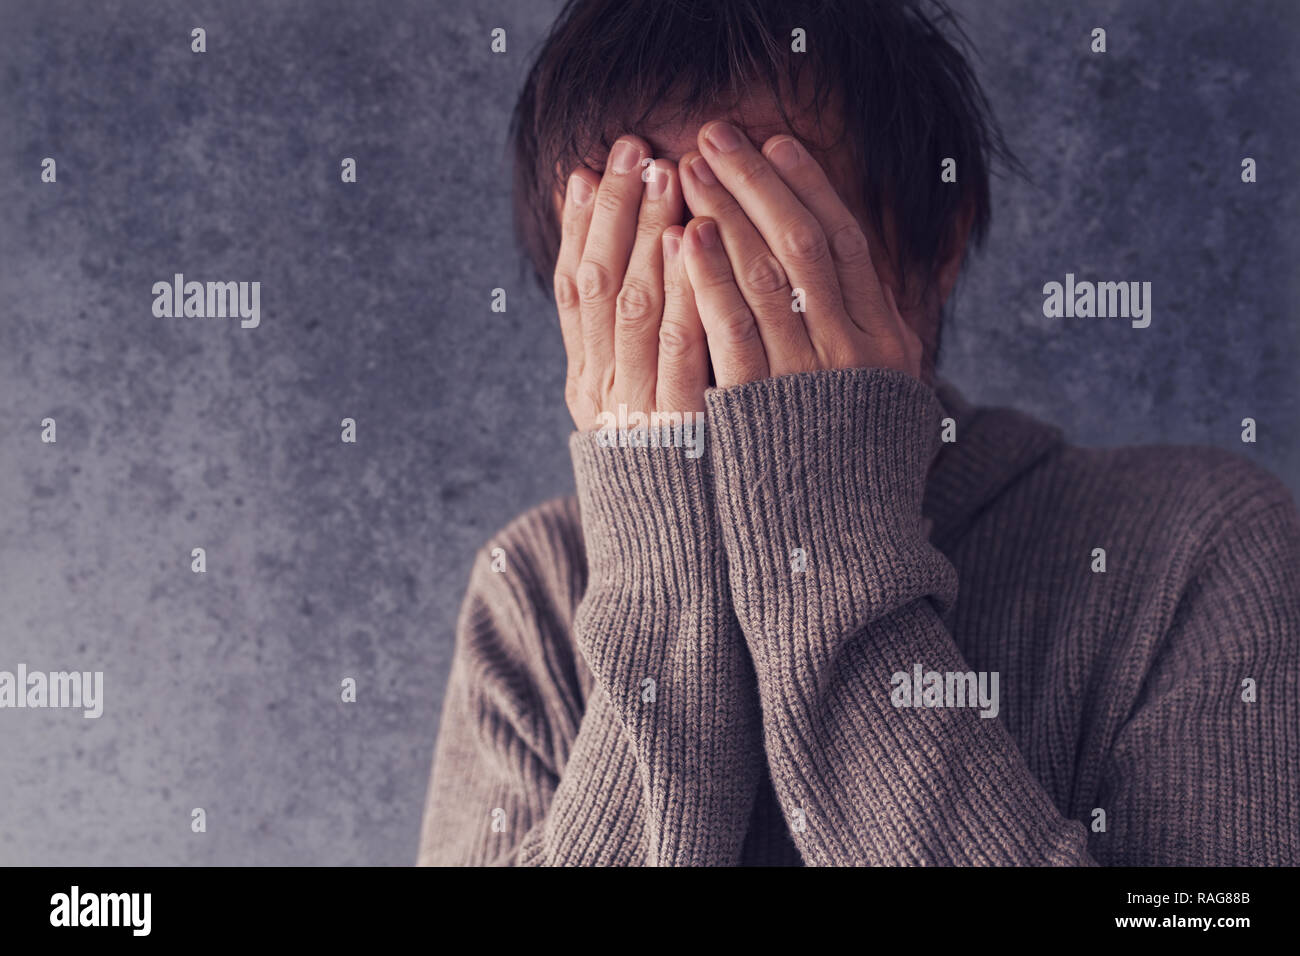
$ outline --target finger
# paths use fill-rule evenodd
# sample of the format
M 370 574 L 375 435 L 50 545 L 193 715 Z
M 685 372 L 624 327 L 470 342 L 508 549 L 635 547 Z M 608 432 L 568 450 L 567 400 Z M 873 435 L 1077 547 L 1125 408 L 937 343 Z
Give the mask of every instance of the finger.
M 725 121 L 716 121 L 703 126 L 698 137 L 701 151 L 722 184 L 733 196 L 784 268 L 792 288 L 803 289 L 809 337 L 818 346 L 818 334 L 828 331 L 847 331 L 850 324 L 841 295 L 839 282 L 826 235 L 816 217 L 791 191 L 767 160 L 739 130 Z
M 614 371 L 614 318 L 616 303 L 636 234 L 636 220 L 643 190 L 639 162 L 648 152 L 648 146 L 637 137 L 625 136 L 618 139 L 611 150 L 597 190 L 585 247 L 575 275 L 579 298 L 584 350 L 584 374 L 603 395 L 612 389 Z
M 692 151 L 682 157 L 682 184 L 692 214 L 713 219 L 717 224 L 736 284 L 754 315 L 773 376 L 817 368 L 817 360 L 802 317 L 793 307 L 792 289 L 782 265 L 731 193 L 720 183 L 703 156 Z
M 845 311 L 856 327 L 876 339 L 894 334 L 894 322 L 870 254 L 869 244 L 860 224 L 828 179 L 822 167 L 794 137 L 782 135 L 768 140 L 762 149 L 777 174 L 796 198 L 817 220 L 827 240 L 842 296 Z
M 736 284 L 716 223 L 709 219 L 696 217 L 687 224 L 681 249 L 688 277 L 705 332 L 717 385 L 721 388 L 769 377 L 770 373 L 766 354 L 753 314 Z
M 689 413 L 704 411 L 704 393 L 709 385 L 709 355 L 705 334 L 681 253 L 684 229 L 679 224 L 668 228 L 662 235 L 664 290 L 664 306 L 662 322 L 659 328 L 657 382 L 654 408 L 661 411 Z
M 641 177 L 645 182 L 632 250 L 616 303 L 614 327 L 614 394 L 616 402 L 624 402 L 634 409 L 647 410 L 652 408 L 656 389 L 658 344 L 665 297 L 664 266 L 661 238 L 664 229 L 681 220 L 683 203 L 676 165 L 668 160 L 651 160 L 647 157 L 642 163 Z
M 554 276 L 554 292 L 568 366 L 568 377 L 574 380 L 582 374 L 584 357 L 578 292 L 575 277 L 585 243 L 599 177 L 588 169 L 577 169 L 570 175 L 560 209 L 561 237 Z

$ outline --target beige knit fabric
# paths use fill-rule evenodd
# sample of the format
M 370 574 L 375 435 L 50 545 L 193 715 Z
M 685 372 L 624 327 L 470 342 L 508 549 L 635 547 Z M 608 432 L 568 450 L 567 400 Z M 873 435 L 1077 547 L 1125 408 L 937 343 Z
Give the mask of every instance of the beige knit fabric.
M 791 375 L 707 393 L 707 454 L 694 460 L 679 448 L 602 448 L 591 433 L 571 437 L 578 496 L 535 507 L 488 542 L 476 561 L 461 615 L 418 853 L 422 864 L 879 865 L 1300 864 L 1300 518 L 1285 486 L 1238 455 L 1190 447 L 1085 450 L 1064 444 L 1057 430 L 1011 410 L 971 408 L 947 385 L 937 392 L 900 372 L 862 369 Z M 922 672 L 998 674 L 997 716 L 971 706 L 897 706 L 895 674 L 910 675 Z M 956 419 L 956 442 L 939 441 L 943 417 Z M 505 549 L 505 570 L 492 570 L 495 547 Z

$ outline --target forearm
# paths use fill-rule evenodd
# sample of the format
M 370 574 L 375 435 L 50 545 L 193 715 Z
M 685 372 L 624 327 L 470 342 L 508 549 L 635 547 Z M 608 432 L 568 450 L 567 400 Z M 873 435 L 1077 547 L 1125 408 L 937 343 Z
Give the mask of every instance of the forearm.
M 507 554 L 528 555 L 494 574 L 487 553 L 481 554 L 460 619 L 456 652 L 425 816 L 421 863 L 526 865 L 737 864 L 763 764 L 753 672 L 728 598 L 726 566 L 712 502 L 708 462 L 675 448 L 604 448 L 591 433 L 578 433 L 571 442 L 579 501 L 585 574 L 575 581 L 553 581 L 569 558 L 536 548 L 537 528 L 497 542 Z M 569 623 L 555 601 L 578 588 L 583 595 Z
M 587 538 L 590 582 L 574 622 L 577 644 L 625 735 L 633 762 L 624 768 L 623 783 L 639 788 L 645 801 L 647 861 L 652 864 L 725 864 L 738 862 L 761 769 L 760 725 L 751 666 L 729 599 L 726 562 L 715 517 L 708 460 L 689 457 L 681 448 L 607 448 L 580 434 L 572 443 L 584 531 Z
M 1083 827 L 1060 816 L 997 717 L 981 717 L 978 708 L 895 707 L 893 676 L 921 664 L 925 671 L 965 673 L 969 670 L 940 616 L 956 597 L 956 574 L 950 563 L 925 539 L 919 506 L 938 434 L 941 410 L 930 389 L 900 372 L 861 369 L 775 378 L 708 395 L 719 515 L 731 569 L 733 599 L 757 672 L 768 761 L 792 834 L 807 862 L 817 864 L 1075 864 L 1088 862 Z

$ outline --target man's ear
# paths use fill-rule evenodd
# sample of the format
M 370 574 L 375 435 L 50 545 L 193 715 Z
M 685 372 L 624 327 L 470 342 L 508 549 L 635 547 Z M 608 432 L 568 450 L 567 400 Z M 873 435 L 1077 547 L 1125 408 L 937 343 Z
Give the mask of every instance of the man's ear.
M 958 279 L 965 257 L 971 228 L 973 223 L 975 207 L 971 201 L 962 205 L 949 238 L 944 258 L 939 267 L 938 282 L 939 305 L 946 303 Z

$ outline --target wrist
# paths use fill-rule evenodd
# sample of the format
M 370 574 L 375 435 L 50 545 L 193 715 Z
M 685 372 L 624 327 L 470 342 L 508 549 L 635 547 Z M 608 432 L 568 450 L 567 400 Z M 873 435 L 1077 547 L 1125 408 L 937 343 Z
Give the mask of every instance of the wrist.
M 938 448 L 943 409 L 932 389 L 913 377 L 892 369 L 848 369 L 793 374 L 706 393 L 719 526 L 736 583 L 734 590 L 746 589 L 748 613 L 780 612 L 778 595 L 795 593 L 799 602 L 825 602 L 832 618 L 861 621 L 887 605 L 908 575 L 899 572 L 923 559 L 929 547 L 921 513 L 928 468 Z
M 702 583 L 713 578 L 724 563 L 714 501 L 712 466 L 703 446 L 702 425 L 695 437 L 699 444 L 621 445 L 600 431 L 573 433 L 570 443 L 591 584 L 606 587 L 624 587 L 680 602 L 700 593 Z

